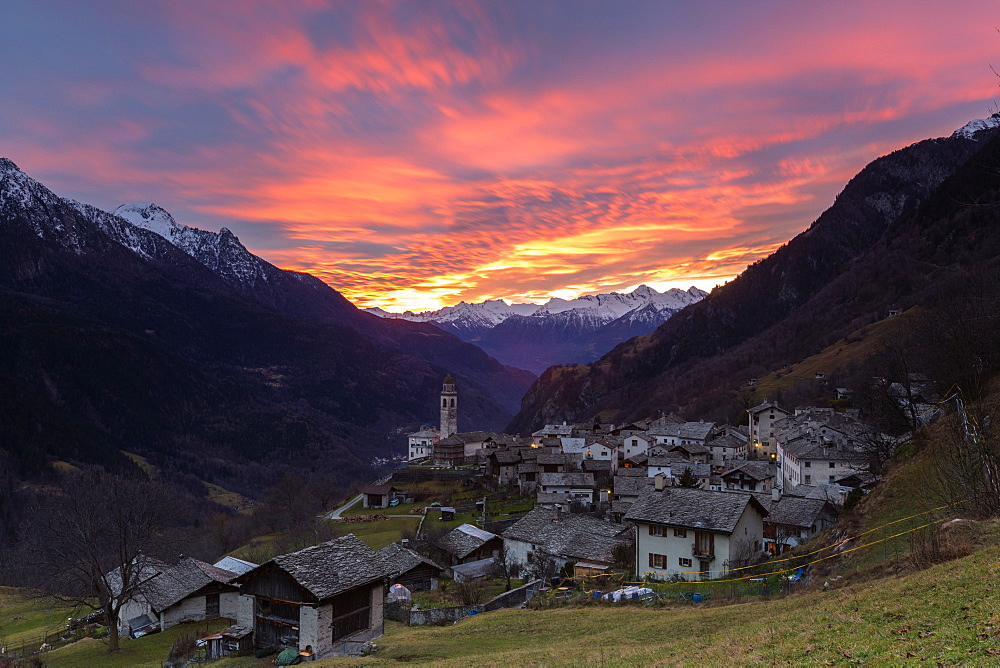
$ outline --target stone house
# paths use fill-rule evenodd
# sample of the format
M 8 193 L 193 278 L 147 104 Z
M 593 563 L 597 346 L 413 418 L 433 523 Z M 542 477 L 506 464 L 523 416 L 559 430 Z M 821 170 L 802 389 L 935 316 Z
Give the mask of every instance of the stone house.
M 258 648 L 295 649 L 313 658 L 358 653 L 366 642 L 383 634 L 383 602 L 389 568 L 384 559 L 352 534 L 291 553 L 278 556 L 238 578 L 242 592 L 237 618 L 239 626 L 253 629 L 254 646 Z
M 233 582 L 237 574 L 186 556 L 177 565 L 158 568 L 158 572 L 147 580 L 122 608 L 119 621 L 119 633 L 133 635 L 139 629 L 151 626 L 164 630 L 183 622 L 198 621 L 220 617 L 235 619 L 240 595 L 238 588 Z
M 768 512 L 764 505 L 752 495 L 665 486 L 662 478 L 657 477 L 652 488 L 646 489 L 623 518 L 636 524 L 636 577 L 663 579 L 678 576 L 690 579 L 700 577 L 711 578 L 723 576 L 733 568 L 746 565 L 763 551 L 763 524 Z
M 776 500 L 772 498 L 769 507 L 769 513 L 764 526 L 764 547 L 769 554 L 782 554 L 806 542 L 827 528 L 835 524 L 839 514 L 837 508 L 827 500 L 781 496 Z M 767 501 L 767 497 L 757 497 L 763 502 Z
M 448 566 L 482 560 L 499 556 L 502 545 L 502 539 L 497 535 L 469 524 L 462 524 L 441 538 L 436 545 L 448 556 Z
M 588 570 L 588 575 L 607 570 L 614 560 L 613 551 L 618 544 L 632 545 L 632 532 L 630 528 L 600 520 L 589 516 L 569 513 L 560 510 L 537 507 L 516 522 L 502 534 L 508 562 L 529 569 L 538 565 L 539 558 L 551 559 L 556 570 L 571 562 Z
M 432 561 L 399 543 L 391 543 L 377 552 L 385 561 L 389 570 L 389 584 L 400 584 L 406 587 L 411 591 L 437 590 L 439 580 L 442 575 L 444 568 Z
M 733 460 L 728 462 L 721 474 L 722 485 L 725 490 L 737 490 L 755 492 L 767 492 L 776 487 L 777 468 L 770 460 Z
M 780 407 L 776 402 L 769 402 L 765 402 L 748 410 L 749 430 L 749 456 L 755 459 L 770 459 L 776 453 L 772 439 L 774 432 L 775 423 L 787 418 L 792 413 Z

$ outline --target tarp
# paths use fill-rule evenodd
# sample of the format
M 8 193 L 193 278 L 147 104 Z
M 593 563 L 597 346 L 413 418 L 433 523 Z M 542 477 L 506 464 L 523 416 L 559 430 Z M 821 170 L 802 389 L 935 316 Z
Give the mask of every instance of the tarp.
M 276 665 L 279 666 L 287 666 L 301 664 L 302 659 L 297 650 L 289 648 L 284 650 L 278 655 Z
M 604 595 L 603 598 L 607 600 L 612 600 L 615 602 L 642 597 L 644 595 L 653 593 L 653 590 L 649 588 L 633 586 L 629 586 L 609 593 Z

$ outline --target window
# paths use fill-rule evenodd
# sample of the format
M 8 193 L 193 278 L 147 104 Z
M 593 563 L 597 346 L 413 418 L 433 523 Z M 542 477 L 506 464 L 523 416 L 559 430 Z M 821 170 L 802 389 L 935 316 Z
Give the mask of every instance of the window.
M 811 463 L 810 461 L 806 461 L 804 464 L 804 465 L 806 468 L 810 468 L 811 467 Z
M 667 559 L 666 555 L 650 553 L 649 556 L 649 566 L 653 568 L 662 569 L 667 568 Z
M 829 468 L 835 468 L 835 462 L 829 462 Z
M 811 477 L 810 475 L 806 475 L 805 474 L 804 479 L 805 484 L 810 484 L 811 482 Z
M 828 482 L 830 483 L 834 483 L 835 479 L 835 477 L 834 475 L 830 475 L 829 477 L 828 475 Z
M 687 533 L 686 529 L 674 529 L 674 533 L 673 531 L 675 537 L 686 538 Z
M 679 558 L 678 561 L 679 566 L 684 567 L 691 567 L 692 565 L 692 560 L 687 558 Z
M 695 534 L 694 552 L 698 555 L 714 556 L 714 534 L 708 532 L 696 531 Z
M 666 536 L 666 531 L 665 527 L 661 526 L 649 525 L 649 535 L 662 537 Z

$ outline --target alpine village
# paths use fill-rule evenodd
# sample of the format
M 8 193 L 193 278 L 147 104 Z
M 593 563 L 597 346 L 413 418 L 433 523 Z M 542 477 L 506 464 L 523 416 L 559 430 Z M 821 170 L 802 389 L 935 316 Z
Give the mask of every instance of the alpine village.
M 426 209 L 458 218 L 421 236 L 404 272 L 384 254 L 385 271 L 366 269 L 359 252 L 384 253 L 367 232 L 404 228 L 357 222 L 358 241 L 315 242 L 311 252 L 353 253 L 339 273 L 292 258 L 312 241 L 290 222 L 281 241 L 268 237 L 284 203 L 260 217 L 231 213 L 243 236 L 187 224 L 230 210 L 205 199 L 222 181 L 174 190 L 183 169 L 141 188 L 191 196 L 175 216 L 148 200 L 101 208 L 71 199 L 117 171 L 68 158 L 58 168 L 0 129 L 0 412 L 0 667 L 383 665 L 761 666 L 765 665 L 1000 666 L 1000 112 L 954 127 L 928 115 L 943 136 L 914 142 L 852 134 L 854 167 L 814 203 L 811 218 L 765 229 L 761 219 L 794 219 L 800 200 L 782 197 L 738 214 L 759 227 L 758 255 L 737 254 L 737 267 L 711 290 L 643 282 L 590 284 L 579 248 L 469 240 L 491 263 L 469 270 L 462 256 L 437 258 L 506 195 L 500 187 Z M 618 3 L 551 5 L 566 22 L 553 26 L 531 2 L 448 6 L 365 3 L 338 7 L 346 26 L 380 26 L 375 32 L 310 36 L 314 56 L 336 42 L 341 65 L 324 70 L 340 115 L 368 113 L 351 131 L 361 137 L 398 122 L 392 150 L 410 159 L 415 130 L 387 110 L 416 102 L 364 84 L 363 68 L 389 68 L 428 95 L 456 72 L 453 52 L 428 46 L 457 30 L 475 85 L 474 63 L 491 62 L 498 78 L 529 76 L 501 52 L 482 54 L 495 21 L 532 22 L 551 39 L 615 30 Z M 264 15 L 274 41 L 317 8 L 166 2 L 146 48 L 176 55 L 132 74 L 192 92 L 234 76 L 257 95 L 248 73 L 265 58 L 298 58 L 269 38 L 230 40 Z M 256 107 L 227 89 L 226 106 L 249 143 L 265 131 L 289 138 L 319 122 L 298 97 L 293 121 L 280 91 Z M 405 302 L 361 297 L 420 292 L 386 285 L 429 267 L 420 288 L 507 276 L 511 286 L 482 288 L 480 301 Z M 179 50 L 162 40 L 187 10 L 205 20 L 203 40 L 245 55 Z M 419 190 L 403 167 L 361 200 L 390 208 Z M 718 192 L 745 177 L 742 153 L 710 152 Z M 530 204 L 538 240 L 570 194 L 568 190 Z M 290 94 L 317 72 L 290 65 L 267 84 Z M 632 246 L 608 236 L 599 243 L 607 261 L 640 262 Z M 694 3 L 630 4 L 622 14 L 694 10 Z M 183 58 L 222 58 L 219 70 L 184 71 Z M 454 98 L 437 112 L 455 122 L 475 112 Z M 595 96 L 564 112 L 569 125 L 590 105 L 613 103 Z M 452 185 L 486 168 L 469 154 Z M 686 173 L 664 168 L 654 177 L 694 188 Z M 73 105 L 104 104 L 66 83 Z M 494 229 L 524 232 L 512 209 Z M 133 40 L 99 28 L 114 52 Z M 263 208 L 270 185 L 240 194 Z M 231 132 L 222 120 L 206 117 L 202 133 Z M 32 14 L 51 2 L 13 12 L 24 31 Z M 82 26 L 114 15 L 93 5 Z M 802 90 L 848 85 L 819 77 Z M 122 5 L 115 27 L 144 8 Z M 404 59 L 442 58 L 409 72 Z M 496 97 L 491 103 L 513 118 L 523 114 Z M 605 205 L 596 194 L 573 215 Z M 362 170 L 375 158 L 347 150 Z M 563 273 L 561 284 L 524 285 Z M 570 17 L 590 11 L 593 26 Z

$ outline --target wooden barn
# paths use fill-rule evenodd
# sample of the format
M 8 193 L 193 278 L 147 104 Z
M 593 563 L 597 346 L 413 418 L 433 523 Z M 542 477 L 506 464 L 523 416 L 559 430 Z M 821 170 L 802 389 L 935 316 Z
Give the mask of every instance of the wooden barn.
M 441 566 L 417 553 L 398 543 L 391 543 L 378 552 L 385 560 L 388 565 L 390 573 L 390 584 L 401 584 L 411 591 L 433 590 L 438 588 L 438 582 L 444 570 Z
M 351 534 L 292 553 L 281 555 L 239 577 L 242 597 L 237 621 L 240 626 L 253 629 L 254 646 L 259 648 L 296 649 L 305 657 L 320 658 L 327 656 L 358 653 L 366 642 L 381 635 L 383 631 L 383 604 L 388 568 L 383 558 Z

